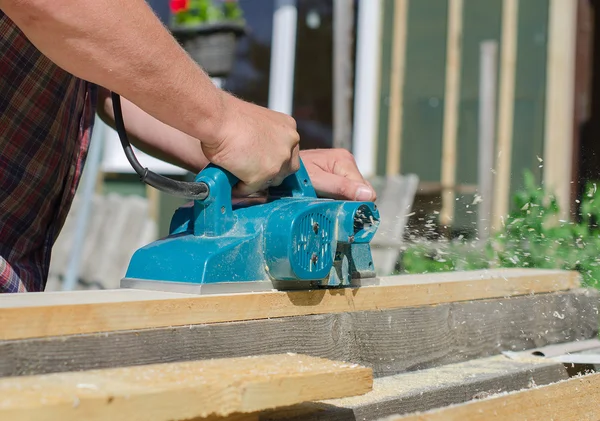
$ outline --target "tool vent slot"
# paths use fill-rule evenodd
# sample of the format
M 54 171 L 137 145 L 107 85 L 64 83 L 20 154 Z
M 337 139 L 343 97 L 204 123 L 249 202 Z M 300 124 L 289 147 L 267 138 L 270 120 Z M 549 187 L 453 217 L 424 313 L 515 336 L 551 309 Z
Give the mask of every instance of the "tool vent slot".
M 297 241 L 296 260 L 301 267 L 310 272 L 319 271 L 331 266 L 331 248 L 332 222 L 328 217 L 321 213 L 309 213 L 302 218 L 297 226 L 298 230 L 295 235 L 301 241 Z

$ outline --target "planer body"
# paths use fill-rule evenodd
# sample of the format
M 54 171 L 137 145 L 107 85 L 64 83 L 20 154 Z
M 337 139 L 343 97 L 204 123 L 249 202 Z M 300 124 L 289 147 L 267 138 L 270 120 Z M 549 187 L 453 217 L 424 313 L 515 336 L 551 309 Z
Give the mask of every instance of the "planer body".
M 205 200 L 196 200 L 176 211 L 172 218 L 169 235 L 135 251 L 121 286 L 125 288 L 137 288 L 176 292 L 204 294 L 261 291 L 274 289 L 285 290 L 358 286 L 375 282 L 375 270 L 369 244 L 376 232 L 379 222 L 379 213 L 374 203 L 334 200 L 318 198 L 302 163 L 300 170 L 285 179 L 280 186 L 270 188 L 266 198 L 248 198 L 233 204 L 231 194 L 232 188 L 238 180 L 228 172 L 211 164 L 197 175 L 196 182 L 207 184 L 209 192 Z

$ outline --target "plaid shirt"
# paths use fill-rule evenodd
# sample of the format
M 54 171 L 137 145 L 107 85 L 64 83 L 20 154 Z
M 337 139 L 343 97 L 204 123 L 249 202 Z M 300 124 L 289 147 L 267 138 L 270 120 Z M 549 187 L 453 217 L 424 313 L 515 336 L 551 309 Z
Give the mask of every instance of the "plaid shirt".
M 47 279 L 52 247 L 64 223 L 80 178 L 88 148 L 95 110 L 96 87 L 62 70 L 37 50 L 7 16 L 0 9 L 0 292 L 43 291 Z

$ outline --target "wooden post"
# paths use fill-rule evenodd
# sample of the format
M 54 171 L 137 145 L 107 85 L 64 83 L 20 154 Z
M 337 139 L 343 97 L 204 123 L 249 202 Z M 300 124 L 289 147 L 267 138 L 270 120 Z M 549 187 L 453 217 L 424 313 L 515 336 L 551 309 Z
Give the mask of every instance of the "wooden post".
M 353 2 L 346 0 L 334 0 L 333 27 L 333 50 L 334 54 L 333 71 L 333 114 L 334 136 L 333 143 L 334 147 L 352 150 L 352 109 L 353 87 L 353 54 L 354 10 Z
M 560 208 L 560 219 L 567 219 L 570 212 L 570 194 L 572 177 L 574 93 L 577 8 L 578 3 L 574 1 L 550 0 L 547 71 L 545 126 L 544 157 L 544 186 L 550 193 L 555 194 Z
M 517 44 L 517 29 L 519 0 L 504 0 L 502 18 L 502 35 L 500 65 L 499 105 L 497 143 L 495 193 L 493 207 L 493 228 L 497 229 L 501 226 L 502 222 L 508 211 L 510 188 L 512 144 L 513 136 L 514 102 Z
M 443 130 L 441 182 L 442 188 L 442 207 L 440 215 L 440 221 L 443 227 L 450 225 L 454 217 L 455 206 L 456 160 L 456 143 L 457 143 L 460 94 L 461 54 L 462 28 L 463 0 L 449 0 L 447 39 L 446 74 L 444 104 L 444 121 Z
M 493 199 L 493 178 L 492 174 L 494 157 L 495 135 L 496 101 L 497 63 L 498 42 L 494 41 L 483 41 L 480 46 L 479 116 L 478 123 L 479 138 L 478 145 L 478 194 L 482 197 L 478 209 L 478 237 L 482 242 L 489 238 Z
M 400 173 L 402 134 L 403 106 L 403 90 L 405 78 L 405 62 L 406 56 L 407 20 L 409 0 L 395 0 L 394 15 L 393 45 L 391 82 L 391 88 L 389 114 L 388 139 L 387 164 L 386 166 L 388 175 L 396 175 Z

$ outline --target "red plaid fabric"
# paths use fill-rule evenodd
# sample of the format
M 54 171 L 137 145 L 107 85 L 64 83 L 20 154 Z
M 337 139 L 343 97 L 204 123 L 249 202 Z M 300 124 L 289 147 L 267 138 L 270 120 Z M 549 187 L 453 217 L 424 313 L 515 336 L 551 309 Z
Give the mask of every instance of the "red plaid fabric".
M 80 178 L 88 148 L 95 110 L 96 87 L 62 70 L 37 50 L 7 16 L 0 10 L 0 292 L 43 291 L 47 279 L 52 247 L 64 223 Z

